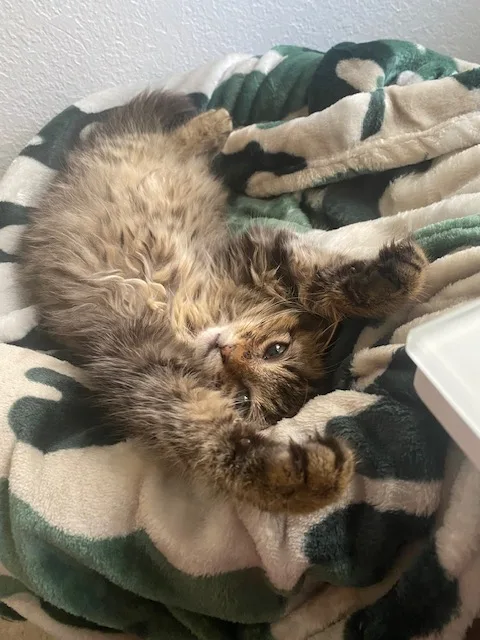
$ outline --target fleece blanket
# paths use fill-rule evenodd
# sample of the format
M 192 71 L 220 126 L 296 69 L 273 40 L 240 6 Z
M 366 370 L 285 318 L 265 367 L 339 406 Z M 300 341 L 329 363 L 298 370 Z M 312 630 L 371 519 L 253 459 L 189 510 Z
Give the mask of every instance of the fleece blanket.
M 308 242 L 363 258 L 376 252 L 384 242 L 413 233 L 430 257 L 427 286 L 422 299 L 382 323 L 346 322 L 331 353 L 336 366 L 336 390 L 309 402 L 297 416 L 274 427 L 272 437 L 302 439 L 314 430 L 344 438 L 356 453 L 356 475 L 341 501 L 311 515 L 292 517 L 263 513 L 244 505 L 210 499 L 143 458 L 136 445 L 108 429 L 92 403 L 81 370 L 74 366 L 68 353 L 38 330 L 34 309 L 26 305 L 17 282 L 17 244 L 31 209 L 84 129 L 136 93 L 137 88 L 108 91 L 77 102 L 48 123 L 13 162 L 0 184 L 0 614 L 12 620 L 27 618 L 62 640 L 102 639 L 107 637 L 185 640 L 299 640 L 408 639 L 455 640 L 462 638 L 480 609 L 480 476 L 418 399 L 413 388 L 414 367 L 403 349 L 409 328 L 480 295 L 480 68 L 407 42 L 381 41 L 364 44 L 342 43 L 324 54 L 303 48 L 279 45 L 262 56 L 233 55 L 165 83 L 168 88 L 189 93 L 200 109 L 228 107 L 236 126 L 215 166 L 231 188 L 230 221 L 234 229 L 253 223 L 290 225 Z

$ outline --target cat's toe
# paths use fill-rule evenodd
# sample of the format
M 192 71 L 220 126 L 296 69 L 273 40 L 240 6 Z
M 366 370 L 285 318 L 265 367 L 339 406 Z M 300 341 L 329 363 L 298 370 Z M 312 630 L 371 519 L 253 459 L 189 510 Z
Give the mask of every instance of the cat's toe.
M 232 131 L 233 125 L 231 116 L 227 109 L 223 108 L 211 111 L 210 110 L 211 117 L 212 125 L 219 134 L 228 134 Z
M 379 254 L 378 261 L 378 274 L 390 282 L 394 291 L 398 291 L 408 297 L 414 297 L 419 291 L 424 279 L 424 272 L 427 265 L 428 261 L 423 251 L 419 245 L 410 240 L 405 240 L 392 243 L 382 248 Z
M 229 113 L 226 109 L 222 108 L 214 111 L 206 112 L 210 115 L 209 122 L 212 128 L 212 138 L 213 146 L 220 151 L 224 146 L 228 137 L 233 129 L 233 125 L 231 117 Z
M 305 444 L 290 444 L 291 467 L 296 471 L 291 477 L 295 486 L 293 494 L 286 500 L 287 511 L 299 513 L 312 511 L 323 507 L 339 499 L 347 487 L 352 477 L 354 470 L 354 462 L 352 452 L 344 445 L 334 438 L 324 438 L 318 434 Z

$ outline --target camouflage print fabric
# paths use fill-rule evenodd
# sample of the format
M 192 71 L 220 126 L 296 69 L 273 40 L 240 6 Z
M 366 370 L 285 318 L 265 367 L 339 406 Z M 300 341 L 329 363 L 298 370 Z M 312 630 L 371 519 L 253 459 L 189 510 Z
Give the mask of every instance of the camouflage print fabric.
M 197 489 L 146 461 L 132 442 L 119 440 L 92 405 L 82 372 L 73 365 L 69 354 L 37 328 L 35 310 L 24 303 L 17 281 L 17 249 L 21 232 L 41 193 L 85 128 L 134 94 L 137 88 L 111 90 L 80 101 L 49 122 L 13 162 L 0 184 L 0 613 L 13 620 L 27 618 L 63 640 L 103 639 L 108 637 L 183 640 L 414 640 L 458 640 L 480 611 L 480 476 L 418 399 L 413 388 L 414 369 L 403 347 L 410 327 L 480 295 L 480 70 L 475 65 L 444 56 L 407 42 L 381 41 L 363 44 L 342 43 L 326 53 L 282 45 L 260 56 L 234 54 L 167 82 L 167 87 L 190 94 L 200 109 L 227 106 L 237 125 L 215 165 L 231 188 L 230 223 L 235 230 L 254 222 L 292 226 L 304 241 L 360 257 L 374 254 L 385 241 L 413 233 L 429 254 L 428 286 L 422 300 L 381 324 L 345 323 L 331 356 L 338 368 L 335 392 L 312 399 L 296 417 L 277 424 L 271 437 L 302 439 L 315 430 L 345 438 L 356 452 L 356 475 L 342 501 L 316 513 L 296 518 L 264 514 L 244 505 L 207 500 Z

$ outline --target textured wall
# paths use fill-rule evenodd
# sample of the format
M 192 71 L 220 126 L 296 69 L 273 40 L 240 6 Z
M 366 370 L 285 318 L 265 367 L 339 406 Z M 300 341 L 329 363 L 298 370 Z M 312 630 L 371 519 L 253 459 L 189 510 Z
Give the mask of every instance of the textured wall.
M 0 172 L 47 119 L 76 99 L 88 93 L 117 84 L 160 78 L 171 72 L 185 69 L 226 52 L 235 51 L 258 53 L 277 43 L 299 44 L 324 49 L 341 40 L 366 40 L 381 37 L 398 37 L 408 39 L 473 60 L 480 59 L 477 45 L 480 14 L 476 8 L 479 0 L 359 0 L 197 0 L 0 0 L 0 19 L 3 27 L 0 42 Z

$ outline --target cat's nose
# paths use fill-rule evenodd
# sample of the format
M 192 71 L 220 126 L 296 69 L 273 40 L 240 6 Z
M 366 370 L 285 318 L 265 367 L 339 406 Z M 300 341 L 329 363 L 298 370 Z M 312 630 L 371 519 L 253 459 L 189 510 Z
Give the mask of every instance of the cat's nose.
M 219 348 L 222 359 L 223 362 L 226 363 L 234 350 L 234 347 L 231 345 L 225 345 Z

